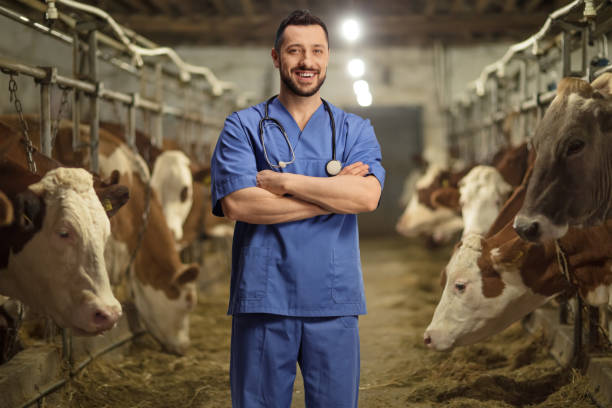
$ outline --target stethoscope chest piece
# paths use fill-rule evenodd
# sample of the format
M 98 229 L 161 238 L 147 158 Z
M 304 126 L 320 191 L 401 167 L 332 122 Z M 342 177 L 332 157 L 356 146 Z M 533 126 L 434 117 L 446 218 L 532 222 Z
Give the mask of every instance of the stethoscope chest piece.
M 328 176 L 335 176 L 339 174 L 342 168 L 341 162 L 337 160 L 331 160 L 327 162 L 325 169 Z

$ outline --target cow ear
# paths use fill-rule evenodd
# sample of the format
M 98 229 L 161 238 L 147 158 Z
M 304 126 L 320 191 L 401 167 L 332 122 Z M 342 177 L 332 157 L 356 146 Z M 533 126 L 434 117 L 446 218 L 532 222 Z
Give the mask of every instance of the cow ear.
M 211 182 L 210 174 L 211 176 L 211 170 L 210 166 L 191 166 L 192 176 L 194 181 L 202 183 L 208 186 Z
M 14 219 L 14 211 L 12 203 L 6 195 L 0 190 L 0 227 L 7 226 L 13 223 Z
M 491 251 L 491 259 L 493 264 L 511 266 L 519 266 L 522 262 L 530 247 L 534 245 L 534 244 L 524 241 L 520 237 L 517 236 L 504 243 L 495 251 Z
M 14 217 L 16 225 L 24 232 L 30 232 L 35 231 L 41 228 L 45 209 L 45 204 L 42 195 L 32 190 L 32 184 L 28 189 L 16 195 L 14 202 Z
M 97 189 L 96 193 L 108 217 L 111 218 L 129 199 L 129 189 L 125 186 L 117 184 L 114 184 L 101 189 Z
M 612 94 L 612 73 L 604 73 L 604 74 L 595 79 L 591 84 L 591 87 L 602 95 L 604 96 Z
M 198 276 L 199 272 L 199 267 L 195 264 L 188 265 L 184 265 L 183 267 L 173 279 L 173 283 L 179 286 L 179 287 L 196 280 Z
M 443 187 L 433 192 L 431 197 L 431 201 L 434 207 L 434 208 L 441 207 L 446 207 L 458 211 L 460 210 L 459 198 L 460 198 L 459 190 L 455 188 L 451 187 Z

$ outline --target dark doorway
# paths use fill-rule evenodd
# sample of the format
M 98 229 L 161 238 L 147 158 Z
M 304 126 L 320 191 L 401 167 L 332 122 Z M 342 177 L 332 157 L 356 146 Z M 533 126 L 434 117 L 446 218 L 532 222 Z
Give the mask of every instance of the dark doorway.
M 357 107 L 349 107 L 344 109 L 371 121 L 381 146 L 382 156 L 382 163 L 386 170 L 386 180 L 379 208 L 373 213 L 359 215 L 360 236 L 370 236 L 395 234 L 395 224 L 403 210 L 399 202 L 405 178 L 417 166 L 413 158 L 422 154 L 423 146 L 422 106 L 390 106 L 365 108 Z

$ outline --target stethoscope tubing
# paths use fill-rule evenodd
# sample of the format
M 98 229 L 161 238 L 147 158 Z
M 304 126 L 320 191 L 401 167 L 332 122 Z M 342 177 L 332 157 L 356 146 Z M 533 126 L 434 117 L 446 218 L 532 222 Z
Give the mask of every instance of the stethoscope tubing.
M 260 140 L 266 161 L 273 168 L 283 168 L 295 161 L 295 153 L 285 129 L 279 121 L 269 116 L 269 104 L 279 95 L 274 95 L 266 101 L 265 105 L 264 116 L 259 122 L 259 132 Z M 265 121 L 271 121 L 274 125 L 278 127 L 283 135 L 290 150 L 292 158 L 289 162 L 279 161 L 279 164 L 275 165 L 270 162 L 264 140 L 264 127 Z M 320 98 L 329 116 L 332 132 L 332 160 L 327 163 L 336 162 L 336 131 L 334 118 L 328 103 L 322 98 Z M 326 165 L 326 170 L 329 175 L 328 165 Z M 337 174 L 329 174 L 332 176 Z

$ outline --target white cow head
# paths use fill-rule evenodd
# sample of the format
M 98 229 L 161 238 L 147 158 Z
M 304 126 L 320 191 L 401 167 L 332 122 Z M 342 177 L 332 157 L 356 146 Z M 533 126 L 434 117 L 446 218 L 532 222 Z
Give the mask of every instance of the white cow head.
M 519 269 L 524 266 L 523 262 L 525 254 L 512 248 L 500 248 L 490 249 L 482 236 L 477 234 L 468 234 L 457 247 L 445 270 L 445 281 L 442 295 L 431 322 L 424 335 L 425 344 L 437 350 L 446 350 L 456 346 L 473 344 L 499 332 L 546 301 L 548 296 L 536 294 L 524 284 Z M 518 258 L 509 262 L 505 257 L 513 254 Z M 517 241 L 510 241 L 513 246 Z M 504 254 L 503 263 L 500 258 Z
M 464 227 L 463 235 L 465 236 L 470 233 L 483 234 L 487 232 L 497 217 L 504 203 L 512 191 L 512 186 L 505 181 L 499 172 L 494 167 L 488 166 L 476 166 L 464 177 L 459 182 L 460 202 Z
M 193 203 L 193 182 L 189 158 L 182 152 L 175 150 L 166 151 L 159 155 L 155 162 L 151 178 L 151 186 L 156 193 L 161 203 L 166 221 L 173 235 L 176 242 L 180 241 L 183 235 L 183 224 L 188 215 Z
M 189 313 L 194 309 L 197 302 L 197 292 L 195 283 L 199 270 L 195 265 L 184 265 L 182 269 L 174 279 L 166 290 L 155 289 L 150 285 L 144 284 L 137 279 L 132 278 L 131 283 L 136 306 L 149 331 L 163 346 L 169 352 L 180 355 L 184 355 L 190 343 L 189 330 Z
M 92 175 L 83 169 L 58 168 L 49 172 L 38 182 L 29 186 L 30 192 L 21 195 L 22 208 L 17 216 L 31 223 L 40 223 L 40 228 L 22 247 L 10 253 L 7 270 L 0 271 L 0 293 L 19 299 L 37 311 L 48 314 L 62 327 L 72 328 L 76 334 L 96 334 L 113 327 L 122 312 L 121 307 L 111 290 L 104 260 L 104 246 L 110 234 L 109 220 L 93 187 Z

